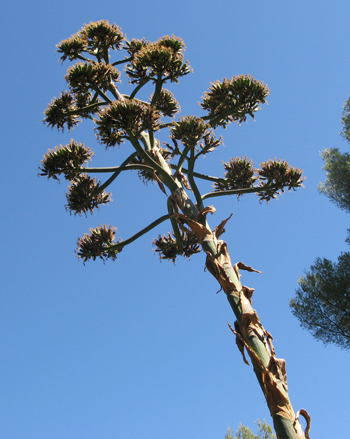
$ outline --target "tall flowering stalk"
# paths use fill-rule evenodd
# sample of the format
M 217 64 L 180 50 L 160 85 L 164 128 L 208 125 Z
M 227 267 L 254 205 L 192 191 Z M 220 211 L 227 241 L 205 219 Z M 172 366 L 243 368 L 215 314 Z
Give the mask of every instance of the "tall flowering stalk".
M 219 147 L 223 139 L 215 137 L 215 128 L 226 128 L 231 122 L 244 123 L 248 116 L 254 118 L 260 104 L 265 103 L 270 90 L 265 84 L 248 75 L 237 76 L 210 84 L 202 99 L 201 106 L 204 114 L 200 117 L 191 115 L 176 118 L 180 107 L 173 94 L 163 86 L 169 82 L 177 82 L 192 71 L 184 57 L 185 45 L 181 38 L 166 35 L 155 42 L 143 40 L 128 40 L 119 27 L 106 21 L 98 21 L 84 26 L 80 31 L 57 46 L 62 62 L 67 60 L 77 62 L 68 69 L 66 77 L 68 90 L 52 100 L 45 112 L 44 123 L 59 130 L 74 128 L 83 119 L 92 119 L 97 139 L 106 149 L 128 142 L 133 151 L 122 163 L 104 168 L 95 168 L 88 165 L 94 155 L 91 149 L 73 140 L 67 145 L 57 147 L 45 154 L 40 170 L 41 175 L 56 179 L 61 176 L 70 181 L 66 208 L 72 213 L 81 215 L 111 201 L 110 193 L 105 191 L 123 171 L 136 170 L 143 182 L 152 181 L 157 184 L 166 200 L 165 214 L 128 239 L 116 241 L 116 227 L 103 225 L 93 228 L 79 239 L 76 254 L 84 263 L 91 259 L 114 260 L 125 247 L 163 222 L 171 221 L 172 232 L 155 238 L 153 243 L 160 258 L 175 261 L 178 256 L 189 257 L 204 250 L 206 256 L 205 267 L 216 278 L 225 294 L 236 318 L 234 326 L 230 326 L 244 360 L 248 364 L 246 353 L 250 360 L 269 407 L 278 439 L 307 439 L 311 420 L 304 409 L 295 413 L 289 399 L 284 360 L 276 358 L 271 334 L 265 330 L 252 306 L 253 289 L 241 284 L 241 270 L 257 271 L 241 262 L 232 265 L 226 242 L 220 238 L 229 217 L 212 229 L 206 215 L 215 212 L 215 207 L 207 204 L 207 199 L 230 195 L 257 194 L 261 202 L 274 199 L 283 192 L 301 187 L 304 179 L 301 170 L 293 167 L 283 160 L 268 160 L 255 169 L 253 162 L 246 157 L 237 157 L 224 164 L 224 177 L 215 177 L 194 172 L 197 160 Z M 130 94 L 122 94 L 119 88 L 120 73 L 118 67 L 123 64 L 132 89 Z M 148 101 L 138 99 L 139 92 L 147 84 L 153 85 L 154 91 Z M 214 185 L 210 192 L 202 194 L 197 185 L 198 180 L 210 181 Z M 171 144 L 161 144 L 157 136 L 161 130 L 170 130 Z M 299 415 L 306 417 L 307 425 L 304 433 L 299 422 Z M 116 60 L 112 57 L 122 49 L 127 55 Z M 103 182 L 89 175 L 106 176 Z

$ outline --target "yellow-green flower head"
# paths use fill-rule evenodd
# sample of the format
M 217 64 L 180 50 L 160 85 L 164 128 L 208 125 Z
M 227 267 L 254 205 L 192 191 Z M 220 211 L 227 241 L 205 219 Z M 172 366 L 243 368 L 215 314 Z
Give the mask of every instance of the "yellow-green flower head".
M 169 233 L 166 235 L 160 236 L 159 234 L 158 238 L 153 240 L 153 245 L 156 247 L 155 250 L 159 255 L 160 259 L 166 259 L 170 260 L 175 263 L 177 256 L 182 256 L 186 258 L 190 258 L 194 254 L 199 253 L 201 250 L 198 240 L 193 232 L 190 231 L 185 233 L 181 231 L 182 245 L 182 251 L 180 248 L 175 238 L 174 234 Z
M 172 117 L 176 114 L 181 110 L 181 108 L 178 102 L 174 96 L 169 90 L 163 89 L 162 89 L 159 94 L 157 101 L 156 99 L 155 105 L 156 109 L 160 111 L 164 116 Z M 152 94 L 150 101 L 151 99 L 152 101 L 153 95 Z
M 260 182 L 261 191 L 259 191 L 260 201 L 264 200 L 268 202 L 271 199 L 275 199 L 281 192 L 285 192 L 285 187 L 289 190 L 304 186 L 302 184 L 305 179 L 303 176 L 303 170 L 290 166 L 288 162 L 280 159 L 271 160 L 261 163 L 261 169 L 257 170 L 258 175 Z

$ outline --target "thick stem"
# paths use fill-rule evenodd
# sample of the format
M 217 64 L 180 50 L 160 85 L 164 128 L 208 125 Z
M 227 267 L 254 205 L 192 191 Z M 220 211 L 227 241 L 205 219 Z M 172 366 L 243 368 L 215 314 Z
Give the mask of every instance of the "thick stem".
M 304 433 L 291 405 L 288 392 L 284 360 L 276 358 L 272 342 L 272 336 L 263 328 L 257 313 L 252 307 L 251 298 L 254 290 L 241 284 L 239 270 L 257 271 L 240 262 L 232 266 L 226 243 L 219 239 L 227 220 L 224 221 L 212 232 L 206 220 L 206 213 L 213 212 L 215 208 L 208 208 L 198 213 L 198 209 L 193 204 L 183 189 L 179 189 L 172 194 L 174 200 L 182 211 L 184 215 L 179 215 L 188 225 L 196 235 L 203 249 L 207 253 L 206 268 L 217 280 L 221 286 L 237 319 L 234 332 L 236 336 L 236 342 L 245 360 L 244 349 L 246 349 L 253 365 L 256 376 L 265 396 L 274 424 L 278 439 L 309 439 Z

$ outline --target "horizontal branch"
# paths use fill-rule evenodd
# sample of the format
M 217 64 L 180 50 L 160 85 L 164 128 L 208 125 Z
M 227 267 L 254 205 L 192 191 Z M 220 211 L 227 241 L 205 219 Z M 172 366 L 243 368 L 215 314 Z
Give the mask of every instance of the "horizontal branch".
M 217 191 L 208 193 L 202 196 L 202 200 L 210 198 L 223 196 L 230 195 L 239 195 L 249 193 L 258 193 L 256 194 L 267 192 L 275 192 L 280 190 L 284 191 L 282 190 L 286 187 L 290 187 L 291 186 L 286 186 L 280 185 L 274 184 L 276 185 L 255 186 L 250 188 L 235 189 L 231 189 L 222 191 Z
M 206 194 L 202 196 L 202 200 L 204 200 L 210 198 L 223 196 L 230 195 L 238 195 L 248 193 L 257 193 L 262 191 L 262 187 L 252 187 L 254 188 L 239 189 L 235 189 L 222 191 L 212 192 Z
M 226 180 L 223 178 L 211 176 L 203 174 L 197 172 L 193 172 L 193 175 L 194 177 L 209 181 L 216 182 L 221 182 Z M 173 164 L 170 164 L 170 167 L 175 170 L 179 169 L 178 168 L 178 166 Z M 188 169 L 184 168 L 182 168 L 181 171 L 182 172 L 186 174 L 188 174 Z
M 125 246 L 131 243 L 136 240 L 140 237 L 145 234 L 149 231 L 156 227 L 156 226 L 169 219 L 171 219 L 172 215 L 168 214 L 164 215 L 156 220 L 140 231 L 131 237 L 127 239 L 109 247 L 109 249 L 118 250 L 122 251 L 120 250 Z

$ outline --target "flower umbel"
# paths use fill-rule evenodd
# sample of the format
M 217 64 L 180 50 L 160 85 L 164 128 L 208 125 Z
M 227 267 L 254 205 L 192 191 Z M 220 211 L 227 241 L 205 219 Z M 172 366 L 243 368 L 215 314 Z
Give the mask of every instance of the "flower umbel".
M 266 102 L 266 98 L 269 93 L 268 86 L 248 75 L 240 75 L 229 80 L 225 78 L 222 82 L 218 81 L 211 85 L 209 92 L 204 92 L 203 103 L 201 105 L 203 109 L 209 111 L 210 122 L 213 128 L 220 126 L 225 128 L 231 122 L 237 121 L 239 123 L 246 121 L 248 114 L 254 119 L 254 113 L 259 109 L 258 104 Z
M 153 43 L 137 40 L 134 43 L 133 47 L 128 48 L 128 52 L 133 54 L 133 60 L 127 65 L 126 72 L 131 79 L 131 83 L 141 83 L 147 78 L 155 80 L 163 79 L 162 81 L 170 80 L 172 82 L 178 82 L 178 78 L 191 72 L 191 68 L 187 63 L 183 63 L 183 53 L 185 46 L 181 38 L 173 36 L 166 36 Z
M 215 182 L 213 186 L 215 191 L 221 191 L 238 189 L 249 188 L 253 187 L 254 184 L 257 179 L 258 178 L 254 176 L 255 172 L 253 162 L 246 157 L 239 157 L 235 158 L 231 158 L 229 162 L 224 162 L 225 174 L 225 179 Z M 238 198 L 241 195 L 237 195 Z
M 63 147 L 61 145 L 52 150 L 51 149 L 44 155 L 44 159 L 42 161 L 42 167 L 39 167 L 40 175 L 59 180 L 58 175 L 63 174 L 67 180 L 71 180 L 79 174 L 78 168 L 82 166 L 86 163 L 92 160 L 93 152 L 91 149 L 83 144 L 76 142 L 72 139 L 69 143 Z
M 67 74 L 65 78 L 72 92 L 78 95 L 87 93 L 96 86 L 104 90 L 111 81 L 118 82 L 120 77 L 120 72 L 111 65 L 103 62 L 91 62 L 87 63 L 79 62 L 68 69 Z
M 207 129 L 206 123 L 203 119 L 192 116 L 188 116 L 186 117 L 180 117 L 179 121 L 175 122 L 171 130 L 172 135 L 175 139 L 180 140 L 185 146 L 190 147 L 195 147 L 197 143 L 201 140 Z
M 114 24 L 110 25 L 107 20 L 103 20 L 96 22 L 91 22 L 83 27 L 80 31 L 57 45 L 57 52 L 63 54 L 60 58 L 62 62 L 68 58 L 70 61 L 81 58 L 83 52 L 86 52 L 99 58 L 106 57 L 109 48 L 119 50 L 125 37 L 122 33 L 120 28 Z
M 175 263 L 177 256 L 184 256 L 185 258 L 189 258 L 194 254 L 199 253 L 201 249 L 197 238 L 193 232 L 189 231 L 190 232 L 181 232 L 182 242 L 183 240 L 182 251 L 180 248 L 175 238 L 174 233 L 169 233 L 166 235 L 160 236 L 159 234 L 158 238 L 153 240 L 153 245 L 156 247 L 155 252 L 159 253 L 160 259 L 166 259 L 171 260 Z
M 68 129 L 69 130 L 79 123 L 80 120 L 78 115 L 74 114 L 70 114 L 71 111 L 76 109 L 75 104 L 74 98 L 72 94 L 67 92 L 63 92 L 59 98 L 54 98 L 51 102 L 48 107 L 44 112 L 45 116 L 43 122 L 52 127 L 52 128 L 56 126 L 58 130 L 64 130 L 66 124 Z
M 100 182 L 97 182 L 96 178 L 92 179 L 86 174 L 82 174 L 72 180 L 72 185 L 69 187 L 66 195 L 67 201 L 66 209 L 72 213 L 81 215 L 82 213 L 86 214 L 89 210 L 91 214 L 96 206 L 98 209 L 100 204 L 106 204 L 112 200 L 110 197 L 111 193 L 107 193 L 100 190 Z
M 176 114 L 182 109 L 172 93 L 168 90 L 164 89 L 162 89 L 159 94 L 158 98 L 155 104 L 156 109 L 160 111 L 164 116 L 172 117 Z
M 160 117 L 159 112 L 155 107 L 143 103 L 135 99 L 129 100 L 115 101 L 103 109 L 99 113 L 99 120 L 96 120 L 97 128 L 96 126 L 97 136 L 101 143 L 108 147 L 119 145 L 123 142 L 122 138 L 127 138 L 130 136 L 138 137 L 142 131 L 147 130 L 157 131 Z
M 77 257 L 82 259 L 83 263 L 90 259 L 94 260 L 98 257 L 105 261 L 110 258 L 114 261 L 117 257 L 117 253 L 121 252 L 122 248 L 117 249 L 113 248 L 117 229 L 114 227 L 103 225 L 105 226 L 100 226 L 94 229 L 90 227 L 90 234 L 85 234 L 78 240 L 76 253 Z
M 285 188 L 296 190 L 296 188 L 304 186 L 302 184 L 305 179 L 302 174 L 304 174 L 302 170 L 289 165 L 288 161 L 280 160 L 271 160 L 261 163 L 261 169 L 257 169 L 258 176 L 260 180 L 260 186 L 262 190 L 258 192 L 261 201 L 268 201 L 271 199 L 275 199 L 281 192 L 285 192 Z

